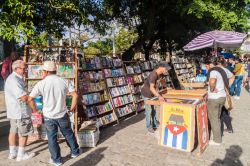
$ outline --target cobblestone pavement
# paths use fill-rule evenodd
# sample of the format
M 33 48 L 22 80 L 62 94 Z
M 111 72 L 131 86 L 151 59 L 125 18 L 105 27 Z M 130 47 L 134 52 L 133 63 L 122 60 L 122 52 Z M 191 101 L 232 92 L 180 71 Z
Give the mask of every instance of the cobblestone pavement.
M 157 144 L 157 140 L 153 135 L 149 134 L 145 131 L 145 127 L 144 114 L 142 113 L 137 116 L 128 119 L 113 127 L 107 128 L 101 131 L 101 138 L 97 148 L 84 149 L 84 153 L 75 159 L 69 159 L 69 150 L 65 142 L 61 142 L 60 145 L 64 162 L 64 165 L 68 165 L 79 166 L 77 165 L 94 166 L 96 165 L 101 166 L 159 166 L 221 166 L 223 165 L 228 166 L 250 166 L 250 123 L 249 119 L 250 115 L 250 102 L 249 97 L 250 95 L 244 89 L 241 99 L 235 102 L 236 107 L 231 114 L 233 118 L 234 133 L 232 134 L 225 133 L 223 139 L 223 144 L 220 146 L 209 146 L 205 152 L 201 155 L 197 155 L 197 150 L 191 153 L 182 152 L 162 147 Z M 7 160 L 8 152 L 7 137 L 2 137 L 0 140 L 0 165 L 22 165 L 22 166 L 34 164 L 37 166 L 41 166 L 48 165 L 49 154 L 47 142 L 39 142 L 32 144 L 27 147 L 28 150 L 37 153 L 37 156 L 30 160 L 18 163 L 13 160 Z

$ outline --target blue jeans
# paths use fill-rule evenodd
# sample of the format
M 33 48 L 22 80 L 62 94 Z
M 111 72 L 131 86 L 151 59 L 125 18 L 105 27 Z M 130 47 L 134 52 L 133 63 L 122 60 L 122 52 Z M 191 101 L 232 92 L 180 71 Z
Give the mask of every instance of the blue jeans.
M 241 93 L 241 86 L 242 84 L 243 76 L 236 76 L 234 81 L 230 88 L 230 95 L 234 95 L 235 89 L 236 91 L 236 95 L 239 97 Z
M 57 141 L 57 136 L 58 128 L 60 128 L 60 130 L 65 138 L 67 143 L 71 150 L 71 154 L 78 155 L 79 153 L 79 147 L 76 140 L 75 136 L 71 128 L 70 120 L 68 114 L 66 113 L 63 118 L 55 119 L 44 118 L 46 130 L 48 138 L 48 143 L 49 149 L 51 156 L 52 160 L 57 163 L 61 163 L 61 157 L 60 148 Z
M 158 128 L 159 124 L 158 118 L 156 112 L 155 107 L 152 105 L 146 105 L 145 103 L 145 109 L 146 121 L 146 125 L 147 129 L 149 129 Z M 141 97 L 145 100 L 143 101 L 150 99 L 143 96 Z

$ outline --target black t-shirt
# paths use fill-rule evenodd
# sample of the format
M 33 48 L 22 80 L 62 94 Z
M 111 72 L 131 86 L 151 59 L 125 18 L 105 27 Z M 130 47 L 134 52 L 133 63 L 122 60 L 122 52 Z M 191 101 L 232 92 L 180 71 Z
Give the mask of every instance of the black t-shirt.
M 156 83 L 159 78 L 155 70 L 153 71 L 152 71 L 144 82 L 143 86 L 141 90 L 141 94 L 145 97 L 150 98 L 154 97 L 153 93 L 150 91 L 150 84 L 155 84 L 156 86 Z

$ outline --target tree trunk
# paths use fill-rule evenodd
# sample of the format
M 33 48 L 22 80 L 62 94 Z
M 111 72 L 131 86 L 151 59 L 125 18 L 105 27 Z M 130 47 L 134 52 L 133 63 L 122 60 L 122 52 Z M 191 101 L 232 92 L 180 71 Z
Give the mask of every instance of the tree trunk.
M 4 56 L 5 57 L 11 56 L 10 55 L 12 51 L 16 51 L 15 45 L 15 41 L 13 40 L 9 41 L 5 40 L 3 42 Z
M 143 41 L 140 37 L 132 46 L 131 44 L 131 47 L 125 51 L 122 55 L 122 60 L 125 61 L 131 61 L 133 58 L 135 53 L 140 50 L 143 43 Z

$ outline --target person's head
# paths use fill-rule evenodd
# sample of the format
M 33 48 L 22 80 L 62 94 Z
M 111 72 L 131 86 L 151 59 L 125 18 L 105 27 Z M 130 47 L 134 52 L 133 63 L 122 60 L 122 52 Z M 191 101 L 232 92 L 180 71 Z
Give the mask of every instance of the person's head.
M 13 62 L 12 65 L 12 70 L 16 73 L 21 76 L 24 76 L 25 72 L 25 68 L 26 70 L 24 61 L 21 60 L 17 60 Z
M 246 61 L 249 63 L 250 63 L 250 58 Z
M 157 73 L 160 75 L 161 74 L 166 74 L 168 71 L 169 70 L 172 68 L 170 66 L 167 62 L 163 61 L 161 62 L 160 62 L 157 69 Z
M 243 61 L 239 58 L 236 58 L 235 61 L 235 63 L 241 63 Z
M 234 63 L 235 59 L 236 58 L 229 58 L 229 63 Z
M 43 68 L 43 77 L 47 77 L 45 76 L 56 74 L 56 65 L 54 61 L 45 61 L 42 68 Z
M 204 62 L 205 65 L 207 70 L 208 70 L 212 68 L 217 65 L 218 65 L 217 61 L 213 59 L 206 59 Z
M 12 61 L 16 61 L 18 58 L 18 54 L 15 52 L 11 52 L 10 57 L 12 60 Z

